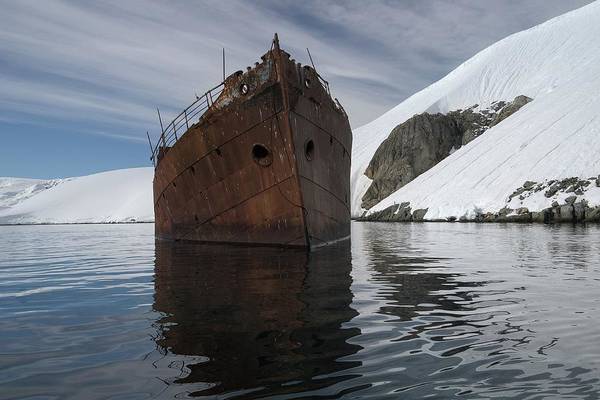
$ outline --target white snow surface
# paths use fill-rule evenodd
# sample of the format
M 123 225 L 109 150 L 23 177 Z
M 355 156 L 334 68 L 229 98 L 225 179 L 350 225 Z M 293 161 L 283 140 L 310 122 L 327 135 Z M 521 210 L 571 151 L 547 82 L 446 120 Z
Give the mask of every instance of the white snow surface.
M 61 182 L 61 180 L 46 180 L 34 179 L 20 178 L 0 177 L 0 211 L 6 209 L 19 203 L 32 196 Z
M 83 223 L 140 222 L 154 222 L 152 183 L 154 170 L 150 168 L 137 168 L 109 171 L 86 176 L 50 181 L 15 178 L 0 178 L 0 224 Z
M 370 183 L 364 172 L 377 148 L 394 127 L 416 114 L 427 112 L 446 112 L 476 105 L 487 107 L 495 100 L 512 101 L 517 95 L 525 95 L 535 99 L 513 115 L 487 131 L 483 135 L 459 149 L 435 166 L 373 207 L 370 212 L 384 209 L 395 203 L 410 202 L 412 209 L 429 209 L 424 219 L 474 217 L 477 212 L 498 210 L 506 205 L 510 194 L 527 180 L 538 182 L 575 176 L 585 179 L 600 174 L 600 2 L 598 1 L 532 28 L 509 36 L 475 55 L 441 80 L 412 96 L 371 123 L 354 130 L 352 169 L 352 216 L 362 215 L 360 202 Z M 542 197 L 533 202 L 529 201 L 530 211 L 537 211 L 549 206 L 553 200 Z M 600 197 L 595 189 L 589 191 L 588 202 L 600 204 Z

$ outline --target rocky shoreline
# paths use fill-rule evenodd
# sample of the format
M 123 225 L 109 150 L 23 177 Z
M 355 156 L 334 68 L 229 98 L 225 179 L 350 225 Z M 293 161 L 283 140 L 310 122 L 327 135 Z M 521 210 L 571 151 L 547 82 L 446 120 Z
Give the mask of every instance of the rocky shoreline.
M 551 179 L 540 182 L 530 181 L 525 182 L 508 196 L 504 207 L 492 212 L 475 212 L 475 216 L 449 216 L 445 218 L 426 218 L 428 209 L 424 208 L 413 209 L 409 201 L 398 204 L 394 204 L 382 210 L 370 212 L 366 211 L 361 217 L 354 219 L 360 221 L 403 222 L 483 222 L 556 223 L 600 222 L 600 205 L 595 206 L 591 205 L 589 199 L 593 199 L 593 204 L 598 204 L 600 184 L 600 175 L 587 178 L 572 177 L 561 179 Z
M 506 207 L 496 212 L 490 212 L 478 214 L 473 218 L 451 216 L 444 219 L 424 219 L 428 209 L 417 209 L 413 211 L 409 203 L 395 204 L 383 210 L 356 218 L 357 221 L 400 222 L 454 222 L 503 223 L 568 223 L 600 222 L 600 206 L 589 206 L 587 200 L 576 201 L 576 195 L 566 199 L 565 204 L 559 204 L 555 202 L 552 206 L 539 211 L 530 211 L 526 208 L 513 209 Z

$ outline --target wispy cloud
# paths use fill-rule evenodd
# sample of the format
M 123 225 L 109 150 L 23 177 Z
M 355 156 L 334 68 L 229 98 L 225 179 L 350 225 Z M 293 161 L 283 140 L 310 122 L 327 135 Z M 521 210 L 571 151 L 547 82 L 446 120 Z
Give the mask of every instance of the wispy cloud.
M 201 3 L 180 1 L 164 2 L 132 1 L 82 2 L 21 0 L 0 2 L 0 115 L 5 119 L 53 118 L 66 121 L 91 121 L 103 124 L 102 134 L 128 139 L 137 134 L 142 141 L 147 129 L 156 131 L 155 105 L 161 106 L 167 119 L 180 111 L 194 96 L 221 81 L 220 49 L 225 46 L 229 73 L 252 64 L 269 46 L 273 33 L 279 32 L 283 44 L 299 61 L 306 62 L 305 47 L 310 48 L 318 68 L 330 82 L 335 95 L 340 98 L 350 115 L 353 127 L 368 122 L 416 91 L 441 77 L 467 58 L 502 37 L 589 2 L 585 0 L 547 0 L 482 2 L 441 0 L 392 2 L 310 2 L 276 2 L 210 1 Z

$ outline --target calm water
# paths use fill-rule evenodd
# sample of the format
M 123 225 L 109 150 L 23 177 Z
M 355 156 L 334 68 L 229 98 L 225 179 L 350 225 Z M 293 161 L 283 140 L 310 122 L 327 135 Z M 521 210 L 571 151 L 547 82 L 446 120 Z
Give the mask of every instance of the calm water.
M 308 254 L 298 251 L 212 247 L 154 242 L 152 225 L 109 225 L 0 227 L 0 399 L 162 399 L 196 397 L 217 398 L 388 398 L 392 399 L 449 398 L 600 398 L 600 227 L 574 226 L 441 224 L 353 224 L 352 244 Z

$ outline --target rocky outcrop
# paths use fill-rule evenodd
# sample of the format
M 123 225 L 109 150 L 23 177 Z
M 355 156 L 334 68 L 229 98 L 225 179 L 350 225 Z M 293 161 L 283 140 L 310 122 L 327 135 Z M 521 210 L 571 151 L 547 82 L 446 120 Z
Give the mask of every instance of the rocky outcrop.
M 515 190 L 507 199 L 507 203 L 511 204 L 520 201 L 524 201 L 530 197 L 542 192 L 544 197 L 550 199 L 556 199 L 559 194 L 570 195 L 567 200 L 572 197 L 583 196 L 590 187 L 600 187 L 600 176 L 587 178 L 571 177 L 558 180 L 554 179 L 541 182 L 526 181 L 523 185 Z
M 462 132 L 459 125 L 454 118 L 441 114 L 431 114 L 425 113 L 416 115 L 394 129 L 386 140 L 382 142 L 372 159 L 364 174 L 373 181 L 362 199 L 362 207 L 368 209 L 436 164 L 449 155 L 452 150 L 462 146 Z
M 412 211 L 410 204 L 407 202 L 390 206 L 383 210 L 364 215 L 357 220 L 362 221 L 395 222 L 419 222 L 423 221 L 436 222 L 453 222 L 506 223 L 510 222 L 515 223 L 571 223 L 600 222 L 600 206 L 589 206 L 587 200 L 579 200 L 575 196 L 566 199 L 564 204 L 554 203 L 551 207 L 531 213 L 527 208 L 511 209 L 506 207 L 496 212 L 490 212 L 478 214 L 473 218 L 450 216 L 444 219 L 428 220 L 423 219 L 428 209 L 419 209 Z
M 423 221 L 428 209 L 417 209 L 413 211 L 408 202 L 397 204 L 390 206 L 383 210 L 366 215 L 357 219 L 360 221 L 371 221 L 394 222 L 411 222 L 413 221 L 418 222 Z
M 489 127 L 493 127 L 516 112 L 522 107 L 533 100 L 525 95 L 520 95 L 515 98 L 512 102 L 502 106 L 498 113 L 494 118 Z
M 475 139 L 491 127 L 513 114 L 531 99 L 525 96 L 519 96 L 512 102 L 493 102 L 489 109 L 481 109 L 476 105 L 464 110 L 452 111 L 446 114 L 433 114 L 425 113 L 416 115 L 394 128 L 386 140 L 382 142 L 371 160 L 365 174 L 372 182 L 362 199 L 361 208 L 368 209 L 438 163 L 460 147 Z
M 487 222 L 561 223 L 600 222 L 600 206 L 591 206 L 586 198 L 597 198 L 597 191 L 600 186 L 600 175 L 587 178 L 572 177 L 561 179 L 544 180 L 544 182 L 526 181 L 509 196 L 504 207 L 496 211 L 477 211 L 474 216 L 449 216 L 437 220 L 425 219 L 428 209 L 417 209 L 413 211 L 409 201 L 392 205 L 381 211 L 364 214 L 359 220 L 368 221 L 401 222 L 427 221 L 438 222 Z M 537 211 L 530 211 L 526 204 L 539 204 L 543 198 L 542 204 L 546 201 L 550 206 Z M 596 192 L 592 194 L 589 190 Z

